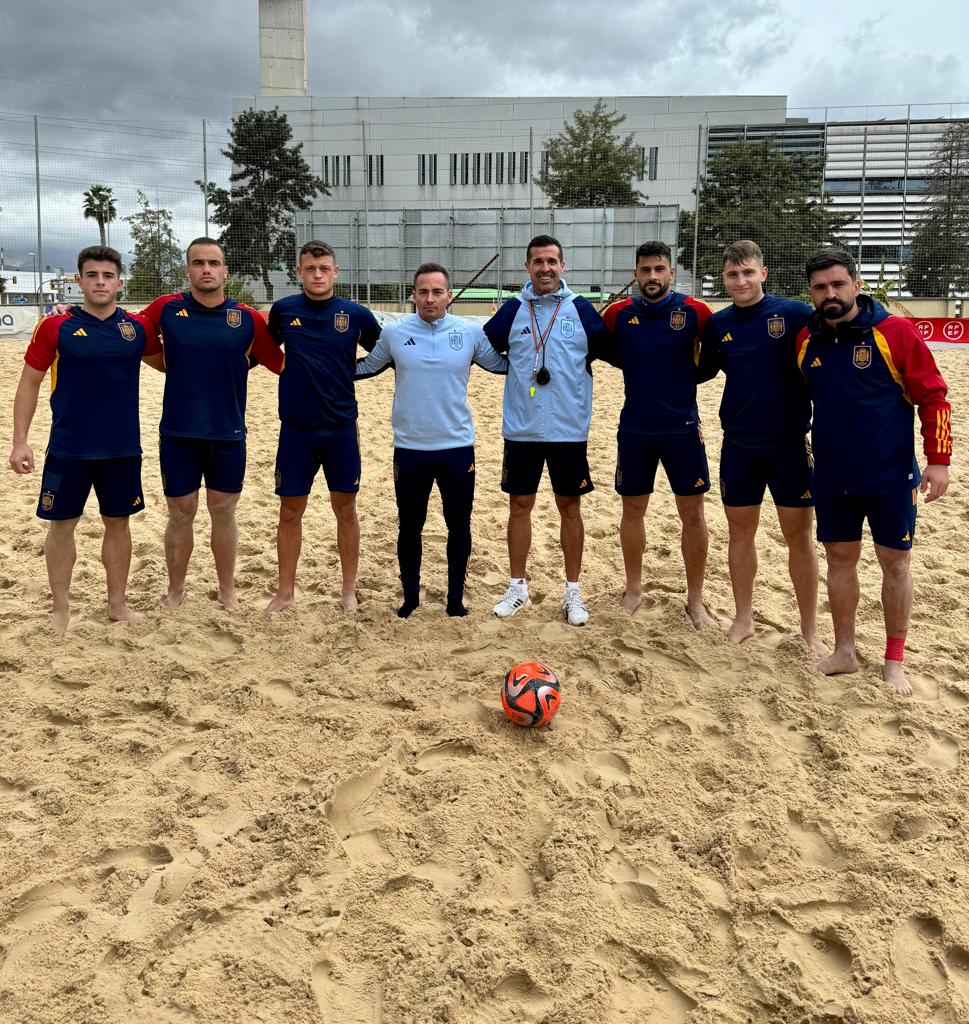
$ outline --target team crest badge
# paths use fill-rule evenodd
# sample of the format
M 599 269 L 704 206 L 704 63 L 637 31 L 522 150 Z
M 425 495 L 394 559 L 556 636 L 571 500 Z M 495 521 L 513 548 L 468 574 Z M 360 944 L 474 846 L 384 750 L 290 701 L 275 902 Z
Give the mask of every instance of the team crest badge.
M 463 347 L 463 334 L 459 331 L 449 332 L 449 340 L 450 348 L 455 351 L 460 351 Z
M 333 324 L 336 331 L 342 333 L 348 332 L 349 326 L 349 314 L 345 312 L 339 312 L 334 314 Z
M 282 475 L 280 470 L 276 470 L 274 475 L 274 479 L 275 487 L 277 490 L 281 487 L 282 481 Z
M 853 350 L 853 362 L 854 366 L 861 369 L 866 368 L 871 364 L 871 347 L 868 345 L 856 345 Z
M 41 506 L 44 511 L 49 511 L 53 508 L 55 497 L 53 493 L 48 491 L 43 491 L 41 499 Z
M 237 328 L 241 326 L 242 322 L 242 315 L 241 310 L 233 308 L 226 311 L 226 318 L 228 326 L 232 328 Z
M 767 328 L 769 336 L 773 338 L 782 338 L 785 332 L 785 319 L 781 316 L 770 317 L 767 321 Z
M 670 313 L 669 323 L 672 330 L 681 330 L 686 326 L 687 318 L 686 312 L 683 310 L 675 310 Z
M 569 318 L 563 318 L 560 322 L 560 326 L 561 336 L 566 339 L 574 338 L 575 330 L 575 321 Z
M 123 339 L 130 342 L 135 340 L 136 336 L 136 330 L 134 324 L 128 321 L 121 321 L 119 324 L 119 330 Z

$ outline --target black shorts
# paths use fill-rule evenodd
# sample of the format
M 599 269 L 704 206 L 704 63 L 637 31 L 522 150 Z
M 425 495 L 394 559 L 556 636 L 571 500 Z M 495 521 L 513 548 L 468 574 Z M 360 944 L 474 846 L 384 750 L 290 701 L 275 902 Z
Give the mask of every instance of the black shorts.
M 587 442 L 530 442 L 505 439 L 501 488 L 506 493 L 520 496 L 533 495 L 537 493 L 543 470 L 547 462 L 550 480 L 554 494 L 564 497 L 573 497 L 588 493 L 594 489 L 587 459 Z
M 821 492 L 815 494 L 815 509 L 818 541 L 823 543 L 852 542 L 862 540 L 863 523 L 867 519 L 874 543 L 884 547 L 902 550 L 910 550 L 914 540 L 917 511 L 917 488 L 906 487 L 893 492 L 878 494 L 844 494 Z
M 722 445 L 720 463 L 720 491 L 724 505 L 735 507 L 761 505 L 766 488 L 770 490 L 775 506 L 798 508 L 813 506 L 813 463 L 810 444 L 806 437 L 769 448 L 748 448 L 725 438 Z
M 309 495 L 317 472 L 322 468 L 329 492 L 358 493 L 361 474 L 361 461 L 357 425 L 354 421 L 337 427 L 328 428 L 304 427 L 282 422 L 277 450 L 275 474 L 275 493 L 280 496 L 296 497 Z
M 107 517 L 126 517 L 143 510 L 145 506 L 141 480 L 141 455 L 92 460 L 68 459 L 48 454 L 44 463 L 40 493 L 36 515 L 47 521 L 76 519 L 81 516 L 92 486 L 98 499 L 100 515 Z
M 696 428 L 688 432 L 657 435 L 647 435 L 621 430 L 617 434 L 617 464 L 615 478 L 615 489 L 620 495 L 634 497 L 653 493 L 657 467 L 661 461 L 674 495 L 683 496 L 706 493 L 710 488 L 709 471 L 705 448 L 700 431 Z
M 181 497 L 198 491 L 204 478 L 206 489 L 229 493 L 238 493 L 242 491 L 246 462 L 246 440 L 215 440 L 167 435 L 159 435 L 159 458 L 164 493 L 166 497 Z

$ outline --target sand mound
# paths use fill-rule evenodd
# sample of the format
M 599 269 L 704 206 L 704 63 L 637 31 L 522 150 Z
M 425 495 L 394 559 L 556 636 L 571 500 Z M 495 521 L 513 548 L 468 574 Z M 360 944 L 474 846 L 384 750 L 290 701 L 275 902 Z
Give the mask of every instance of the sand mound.
M 64 641 L 48 637 L 42 525 L 32 518 L 38 480 L 3 476 L 0 547 L 0 682 L 5 710 L 0 761 L 0 1022 L 330 1022 L 494 1022 L 703 1024 L 838 1021 L 951 1024 L 969 1019 L 969 844 L 966 837 L 968 495 L 957 471 L 947 499 L 922 511 L 916 555 L 916 608 L 908 650 L 916 696 L 896 699 L 877 680 L 882 641 L 877 569 L 866 546 L 858 635 L 869 664 L 855 678 L 822 679 L 807 666 L 773 509 L 765 504 L 756 605 L 759 635 L 737 650 L 716 633 L 696 635 L 683 614 L 678 522 L 664 479 L 649 509 L 646 566 L 650 595 L 633 619 L 620 611 L 619 502 L 611 487 L 621 380 L 608 368 L 599 369 L 591 460 L 598 490 L 585 502 L 587 541 L 583 586 L 593 619 L 582 631 L 565 626 L 558 609 L 562 583 L 556 514 L 546 484 L 536 506 L 531 609 L 507 622 L 489 615 L 506 582 L 505 501 L 500 492 L 500 380 L 474 371 L 478 486 L 467 620 L 444 617 L 443 518 L 433 507 L 425 537 L 426 604 L 407 622 L 398 620 L 389 416 L 392 375 L 360 385 L 365 465 L 361 502 L 361 612 L 352 620 L 340 614 L 333 521 L 324 496 L 314 495 L 306 522 L 299 608 L 267 624 L 258 618 L 275 576 L 273 466 L 276 431 L 273 379 L 259 369 L 251 375 L 249 472 L 239 513 L 241 617 L 218 608 L 204 512 L 200 515 L 187 604 L 164 615 L 163 504 L 152 437 L 159 410 L 160 377 L 144 371 L 147 511 L 135 518 L 131 597 L 147 621 L 131 628 L 105 621 L 99 519 L 90 513 L 79 528 L 72 631 Z M 496 701 L 499 679 L 513 662 L 545 659 L 563 678 L 563 707 L 551 730 L 530 733 L 507 724 Z M 731 609 L 722 509 L 710 498 L 709 606 L 723 620 Z M 953 389 L 957 430 L 969 397 L 969 363 L 948 352 L 939 359 Z M 0 408 L 10 410 L 24 343 L 0 348 Z M 701 392 L 714 472 L 719 446 L 716 383 Z M 41 451 L 50 415 L 41 408 L 31 438 Z M 0 448 L 9 451 L 9 412 L 3 412 Z

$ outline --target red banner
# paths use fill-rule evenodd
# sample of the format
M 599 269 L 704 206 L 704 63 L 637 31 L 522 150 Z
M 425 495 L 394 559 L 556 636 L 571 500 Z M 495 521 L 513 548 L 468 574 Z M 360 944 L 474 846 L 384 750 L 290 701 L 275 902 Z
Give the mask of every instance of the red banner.
M 926 342 L 933 343 L 958 344 L 969 344 L 969 319 L 909 317 L 919 334 Z

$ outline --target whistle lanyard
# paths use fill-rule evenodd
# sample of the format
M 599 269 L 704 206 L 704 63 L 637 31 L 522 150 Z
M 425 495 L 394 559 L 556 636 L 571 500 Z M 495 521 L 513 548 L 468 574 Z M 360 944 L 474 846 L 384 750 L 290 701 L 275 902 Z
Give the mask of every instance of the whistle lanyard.
M 543 334 L 539 329 L 534 310 L 534 301 L 529 302 L 531 326 L 535 351 L 533 370 L 533 375 L 538 372 L 540 354 L 544 354 L 545 345 L 551 333 L 560 308 L 564 300 L 560 298 L 557 303 L 547 328 Z

